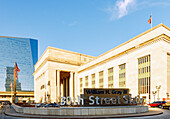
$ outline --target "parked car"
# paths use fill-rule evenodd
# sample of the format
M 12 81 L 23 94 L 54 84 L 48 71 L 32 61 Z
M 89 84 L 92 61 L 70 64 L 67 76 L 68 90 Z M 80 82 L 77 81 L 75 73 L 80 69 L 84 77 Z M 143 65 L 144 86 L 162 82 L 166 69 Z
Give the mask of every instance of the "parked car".
M 39 108 L 37 107 L 42 107 L 46 105 L 43 103 L 37 103 L 39 104 L 35 104 L 35 107 Z
M 43 106 L 44 107 L 59 107 L 59 105 L 55 103 L 50 103 Z
M 162 105 L 163 110 L 164 109 L 169 109 L 170 111 L 170 102 L 168 102 Z
M 165 105 L 166 101 L 156 101 L 150 104 L 147 105 L 150 105 L 152 107 L 157 107 L 161 108 L 164 103 Z

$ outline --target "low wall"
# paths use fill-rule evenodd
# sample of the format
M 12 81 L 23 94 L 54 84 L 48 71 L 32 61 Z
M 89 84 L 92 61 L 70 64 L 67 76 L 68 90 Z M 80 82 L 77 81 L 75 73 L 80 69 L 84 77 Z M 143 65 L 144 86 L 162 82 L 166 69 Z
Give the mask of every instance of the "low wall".
M 12 106 L 16 112 L 20 113 L 24 113 L 23 112 L 24 107 L 21 107 L 17 105 L 13 104 L 12 105 Z
M 21 107 L 14 105 L 13 104 L 13 108 L 17 111 L 16 112 L 27 114 L 40 115 L 105 115 L 122 114 L 126 114 L 139 113 L 148 112 L 148 106 L 117 106 L 98 107 L 69 107 L 53 108 L 41 108 L 25 107 Z

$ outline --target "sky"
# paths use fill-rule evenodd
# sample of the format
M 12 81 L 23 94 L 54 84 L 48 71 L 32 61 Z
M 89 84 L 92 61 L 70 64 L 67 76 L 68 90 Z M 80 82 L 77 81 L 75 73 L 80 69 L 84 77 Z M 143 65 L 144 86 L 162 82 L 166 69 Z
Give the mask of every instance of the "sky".
M 21 37 L 37 39 L 38 41 L 38 45 L 39 55 L 39 59 L 48 46 L 59 48 L 97 57 L 98 56 L 115 47 L 144 32 L 152 27 L 148 23 L 149 18 L 152 12 L 152 23 L 153 27 L 161 23 L 165 24 L 166 26 L 170 27 L 170 0 L 0 0 L 0 36 L 4 36 Z

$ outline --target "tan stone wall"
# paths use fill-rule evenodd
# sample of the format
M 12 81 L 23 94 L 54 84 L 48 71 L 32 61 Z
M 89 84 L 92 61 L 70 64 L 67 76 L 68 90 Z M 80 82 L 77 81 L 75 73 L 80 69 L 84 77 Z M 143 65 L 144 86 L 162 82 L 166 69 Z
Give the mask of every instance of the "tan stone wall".
M 92 60 L 94 58 L 92 57 L 88 57 L 82 54 L 76 53 L 70 53 L 68 50 L 66 53 L 66 51 L 51 49 L 49 49 L 49 55 L 48 57 L 53 60 L 60 62 L 71 64 L 80 65 L 88 62 Z
M 158 41 L 151 43 L 141 47 L 136 48 L 136 49 L 126 53 L 126 54 L 120 56 L 112 59 L 104 63 L 96 65 L 96 66 L 87 70 L 83 71 L 79 73 L 78 78 L 84 78 L 85 76 L 89 76 L 94 73 L 96 73 L 96 89 L 99 85 L 98 80 L 100 79 L 97 77 L 100 71 L 108 72 L 107 71 L 108 69 L 112 67 L 114 67 L 114 88 L 119 88 L 119 65 L 125 63 L 126 63 L 126 87 L 131 89 L 130 92 L 132 95 L 133 96 L 137 96 L 138 94 L 138 58 L 149 55 L 151 56 L 151 101 L 153 101 L 153 98 L 152 91 L 156 90 L 156 86 L 162 85 L 159 96 L 161 99 L 166 97 L 167 85 L 167 80 L 166 82 L 167 77 L 166 72 L 167 72 L 166 63 L 166 59 L 167 49 L 163 48 L 164 47 L 169 47 L 169 44 L 166 42 L 158 39 Z M 107 83 L 108 77 L 107 73 L 105 73 L 105 83 L 105 87 L 107 87 Z M 149 101 L 149 95 L 145 94 L 141 95 L 142 96 L 147 96 L 147 101 Z M 157 100 L 157 96 L 156 94 L 156 98 Z
M 170 54 L 168 54 L 167 57 L 167 93 L 170 93 Z

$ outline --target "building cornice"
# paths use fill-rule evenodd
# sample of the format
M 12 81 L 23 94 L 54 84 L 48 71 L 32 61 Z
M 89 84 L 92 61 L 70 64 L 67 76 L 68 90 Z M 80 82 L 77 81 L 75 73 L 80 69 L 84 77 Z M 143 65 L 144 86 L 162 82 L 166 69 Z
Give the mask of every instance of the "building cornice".
M 48 50 L 48 46 L 47 48 L 43 53 L 37 62 L 34 66 L 35 68 L 37 66 L 39 62 L 43 57 Z
M 85 66 L 81 68 L 80 68 L 79 72 L 81 72 L 87 69 L 89 69 L 89 67 L 93 67 L 94 66 L 105 62 L 111 59 L 116 57 L 133 50 L 134 49 L 138 48 L 138 47 L 151 41 L 153 39 L 151 39 L 147 41 L 142 43 L 135 46 L 135 45 L 131 47 L 128 49 L 126 49 L 123 51 L 110 57 L 109 54 L 106 58 L 106 59 L 103 60 L 99 57 L 101 57 L 108 54 L 113 51 L 116 50 L 121 47 L 131 42 L 132 41 L 136 40 L 137 38 L 141 37 L 150 32 L 160 27 L 164 27 L 166 29 L 170 31 L 170 28 L 169 28 L 163 24 L 160 24 L 156 26 L 135 37 L 120 45 L 108 51 L 97 57 L 90 56 L 74 52 L 61 49 L 48 46 L 48 47 L 38 61 L 35 65 L 36 70 L 34 70 L 36 71 L 32 74 L 35 75 L 35 73 L 39 71 L 39 70 L 47 61 L 51 61 L 61 63 L 73 65 L 78 66 Z M 49 55 L 51 52 L 51 50 L 55 50 L 64 52 L 78 55 L 87 57 L 92 58 L 93 58 L 92 60 L 88 62 L 83 64 L 79 63 L 74 63 L 74 61 L 66 61 L 59 59 L 54 58 L 50 58 Z M 95 61 L 96 60 L 99 59 L 99 60 L 96 64 Z M 41 62 L 42 58 L 44 58 L 43 62 L 42 60 Z M 47 56 L 44 55 L 47 53 Z M 92 64 L 89 64 L 90 63 Z M 88 66 L 89 65 L 91 66 Z
M 87 57 L 92 58 L 96 58 L 93 56 L 87 55 L 75 52 L 62 49 L 51 47 L 49 45 L 43 54 L 37 62 L 34 67 L 36 67 L 37 66 L 39 61 L 41 60 L 48 50 L 50 50 L 50 49 L 64 52 L 78 55 Z M 54 59 L 54 61 L 55 61 L 55 60 Z M 68 64 L 68 63 L 67 62 L 67 64 Z
M 116 55 L 110 57 L 97 63 L 92 65 L 88 67 L 78 71 L 78 73 L 79 73 L 92 68 L 97 65 L 99 65 L 108 61 L 112 59 L 125 54 L 133 50 L 141 47 L 145 45 L 155 41 L 158 40 L 163 40 L 167 42 L 167 40 L 170 41 L 170 37 L 165 34 L 163 34 L 147 41 L 142 43 L 137 46 L 132 47 Z
M 148 33 L 158 28 L 158 27 L 162 27 L 161 26 L 169 30 L 170 32 L 170 28 L 161 23 L 161 24 L 158 25 L 142 33 L 131 39 L 116 47 L 102 54 L 95 58 L 96 59 L 100 57 L 105 55 L 106 54 L 107 54 L 112 51 L 130 42 Z
M 93 56 L 88 55 L 75 52 L 62 49 L 56 48 L 49 46 L 48 45 L 48 49 L 51 49 L 60 51 L 69 53 L 74 54 L 75 54 L 87 57 L 92 58 L 96 58 Z
M 49 57 L 46 57 L 45 59 L 35 71 L 33 74 L 34 75 L 42 68 L 47 61 L 49 61 L 59 63 L 72 65 L 76 66 L 80 66 L 82 64 L 80 63 L 76 63 L 69 61 L 71 62 L 64 61 L 63 59 L 63 61 L 58 59 L 54 59 Z
M 43 59 L 43 61 L 35 71 L 33 74 L 34 75 L 41 69 L 48 60 L 47 59 L 46 57 L 44 61 Z

